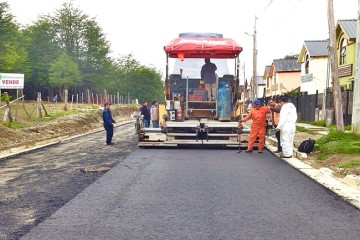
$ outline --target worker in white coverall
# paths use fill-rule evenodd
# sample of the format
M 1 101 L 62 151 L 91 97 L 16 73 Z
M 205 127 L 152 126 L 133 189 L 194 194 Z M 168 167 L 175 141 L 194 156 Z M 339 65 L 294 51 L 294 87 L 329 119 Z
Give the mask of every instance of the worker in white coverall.
M 281 157 L 285 158 L 289 158 L 292 157 L 293 151 L 294 146 L 293 145 L 296 128 L 297 114 L 296 108 L 293 103 L 289 102 L 289 100 L 287 96 L 281 96 L 280 101 L 281 107 L 282 105 L 280 112 L 280 117 L 278 125 L 275 130 L 280 130 L 280 142 L 282 149 L 282 153 Z

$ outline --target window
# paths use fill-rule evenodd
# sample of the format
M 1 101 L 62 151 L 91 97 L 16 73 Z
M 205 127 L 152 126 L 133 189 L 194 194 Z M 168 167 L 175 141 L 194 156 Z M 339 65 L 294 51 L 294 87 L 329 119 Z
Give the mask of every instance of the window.
M 341 44 L 340 47 L 341 45 L 340 50 L 340 62 L 339 60 L 340 65 L 346 64 L 346 52 L 347 40 L 344 38 L 343 37 L 340 43 Z
M 309 56 L 310 55 L 306 54 L 305 61 L 305 74 L 309 74 Z

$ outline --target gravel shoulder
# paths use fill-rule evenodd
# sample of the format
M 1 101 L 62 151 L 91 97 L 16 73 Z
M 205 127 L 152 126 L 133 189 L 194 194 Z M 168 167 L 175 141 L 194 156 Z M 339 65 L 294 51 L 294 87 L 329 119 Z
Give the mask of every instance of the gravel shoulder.
M 71 137 L 94 131 L 103 129 L 102 117 L 101 113 L 103 108 L 99 108 L 97 111 L 91 110 L 84 110 L 84 112 L 77 114 L 73 114 L 64 116 L 52 121 L 36 121 L 28 120 L 26 121 L 22 120 L 21 122 L 26 124 L 28 127 L 17 129 L 10 129 L 0 124 L 0 156 L 21 151 L 26 149 L 33 148 L 37 146 L 44 145 Z M 117 123 L 119 123 L 127 120 L 131 120 L 130 114 L 137 109 L 132 106 L 121 106 L 113 105 L 112 112 L 113 116 Z
M 94 130 L 93 134 L 85 134 L 75 137 L 78 134 L 87 132 L 82 130 L 69 134 L 62 133 L 63 140 L 54 146 L 50 145 L 34 150 L 29 154 L 25 153 L 6 158 L 0 159 L 0 213 L 0 240 L 18 239 L 61 207 L 94 182 L 128 155 L 137 150 L 137 138 L 134 133 L 133 123 L 126 123 L 118 117 L 118 123 L 114 130 L 114 146 L 105 146 L 105 131 L 95 131 L 101 129 L 96 123 L 90 131 Z M 43 144 L 51 142 L 45 137 L 40 141 L 35 141 Z M 64 140 L 71 135 L 73 137 Z

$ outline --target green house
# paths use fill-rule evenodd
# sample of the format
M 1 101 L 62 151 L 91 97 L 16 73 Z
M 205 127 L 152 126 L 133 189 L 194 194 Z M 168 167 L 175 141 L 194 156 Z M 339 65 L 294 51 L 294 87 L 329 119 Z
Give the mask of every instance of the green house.
M 339 80 L 341 87 L 348 89 L 352 89 L 354 80 L 355 70 L 355 61 L 356 45 L 357 23 L 357 19 L 350 19 L 348 20 L 338 20 L 336 27 L 336 44 L 337 48 Z

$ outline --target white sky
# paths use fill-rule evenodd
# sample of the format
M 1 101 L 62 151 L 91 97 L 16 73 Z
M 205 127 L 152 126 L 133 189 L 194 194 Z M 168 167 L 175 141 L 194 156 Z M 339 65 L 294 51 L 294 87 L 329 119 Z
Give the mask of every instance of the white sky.
M 273 59 L 281 58 L 289 54 L 298 54 L 305 40 L 321 40 L 328 39 L 327 0 L 190 0 L 100 0 L 73 0 L 74 5 L 90 17 L 96 19 L 111 44 L 112 56 L 117 56 L 132 53 L 136 59 L 146 66 L 153 66 L 165 73 L 166 56 L 162 47 L 183 32 L 205 32 L 222 33 L 225 37 L 234 39 L 244 49 L 240 56 L 241 65 L 245 62 L 245 76 L 251 79 L 253 62 L 252 58 L 253 46 L 253 38 L 245 33 L 253 34 L 255 16 L 257 16 L 257 42 L 258 56 L 257 69 L 258 75 L 263 75 L 266 65 L 271 65 Z M 63 3 L 70 0 L 5 0 L 9 5 L 11 12 L 18 23 L 25 25 L 36 21 L 39 15 L 54 14 L 55 9 L 60 9 Z M 358 0 L 333 0 L 335 20 L 342 19 L 356 19 L 358 10 Z

